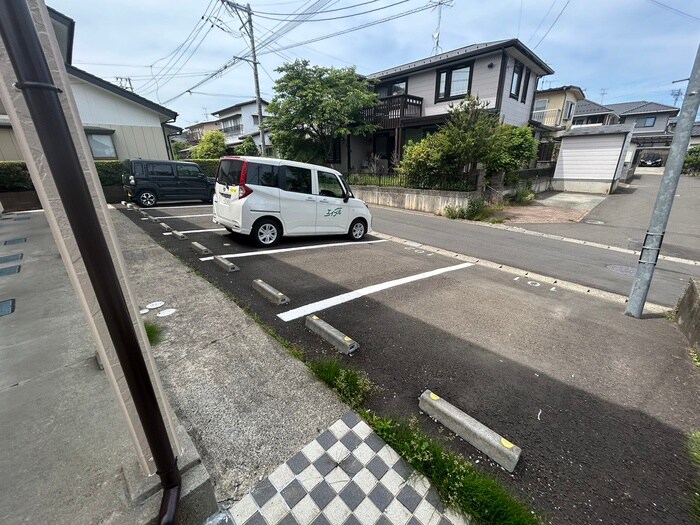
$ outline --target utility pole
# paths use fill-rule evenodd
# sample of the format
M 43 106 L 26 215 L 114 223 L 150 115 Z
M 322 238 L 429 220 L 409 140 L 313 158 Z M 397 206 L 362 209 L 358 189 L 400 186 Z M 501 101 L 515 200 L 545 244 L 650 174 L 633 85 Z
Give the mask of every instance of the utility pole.
M 648 293 L 668 221 L 695 119 L 700 105 L 700 46 L 697 51 L 695 60 L 679 116 L 664 173 L 649 226 L 641 250 L 636 273 L 625 314 L 637 318 L 641 317 Z
M 250 4 L 246 4 L 246 9 L 248 16 L 248 32 L 250 40 L 253 64 L 254 79 L 258 118 L 258 122 L 261 144 L 261 156 L 265 157 L 266 144 L 263 124 L 262 103 L 260 93 L 258 69 L 258 64 L 256 55 L 256 51 L 253 28 L 252 17 L 252 12 Z

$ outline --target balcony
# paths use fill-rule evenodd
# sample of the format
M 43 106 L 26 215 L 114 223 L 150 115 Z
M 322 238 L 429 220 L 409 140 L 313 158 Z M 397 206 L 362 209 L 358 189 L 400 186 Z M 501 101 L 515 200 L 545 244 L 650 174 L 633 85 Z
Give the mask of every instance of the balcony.
M 243 129 L 243 125 L 242 124 L 238 124 L 238 125 L 229 126 L 225 127 L 222 128 L 222 132 L 228 135 L 228 134 L 233 135 L 238 135 L 242 134 Z
M 381 99 L 376 107 L 363 110 L 362 115 L 364 120 L 370 123 L 379 125 L 386 129 L 400 127 L 403 119 L 422 117 L 422 97 L 418 97 L 410 95 L 397 95 Z
M 545 110 L 533 111 L 532 116 L 532 120 L 535 121 L 540 122 L 541 124 L 553 127 L 561 126 L 561 109 L 547 109 Z

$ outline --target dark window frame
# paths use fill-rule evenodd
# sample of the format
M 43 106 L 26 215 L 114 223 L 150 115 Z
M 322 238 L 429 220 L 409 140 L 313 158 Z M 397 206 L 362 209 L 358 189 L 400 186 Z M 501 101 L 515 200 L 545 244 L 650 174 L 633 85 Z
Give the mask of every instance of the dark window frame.
M 648 117 L 641 117 L 644 118 L 644 123 L 641 127 L 645 128 L 654 127 L 656 122 L 656 118 L 655 116 L 652 116 Z M 647 123 L 651 118 L 651 124 L 647 124 Z M 641 118 L 637 120 L 641 120 Z
M 99 133 L 101 132 L 86 132 L 86 136 L 93 160 L 118 160 L 119 158 L 115 143 L 113 137 L 114 131 Z M 111 142 L 112 148 L 114 152 L 114 156 L 96 156 L 93 149 L 93 145 L 90 139 L 94 136 L 105 136 L 109 137 Z
M 474 70 L 474 61 L 467 61 L 449 67 L 441 68 L 436 71 L 436 78 L 434 103 L 463 99 L 471 94 L 472 83 Z M 462 69 L 468 67 L 469 67 L 469 77 L 468 81 L 467 92 L 463 94 L 451 95 L 452 79 L 452 73 L 456 70 Z M 446 73 L 445 82 L 445 97 L 439 97 L 440 85 L 440 78 L 443 73 Z
M 332 145 L 331 149 L 330 158 L 328 159 L 328 163 L 333 164 L 340 164 L 342 159 L 341 158 L 342 152 L 341 137 L 337 137 L 332 139 Z
M 514 60 L 514 64 L 512 76 L 511 80 L 510 95 L 509 93 L 510 98 L 517 100 L 519 99 L 520 93 L 522 87 L 524 64 L 523 64 L 517 60 Z M 517 84 L 516 83 L 516 72 L 518 71 Z M 514 87 L 516 88 L 514 93 Z
M 526 103 L 529 86 L 531 71 L 529 68 L 525 68 L 525 75 L 523 85 L 521 89 L 521 95 L 520 99 L 521 103 Z
M 388 98 L 394 96 L 400 96 L 408 94 L 408 89 L 409 81 L 408 77 L 402 77 L 404 78 L 399 78 L 392 81 L 383 82 L 377 85 L 376 91 L 380 98 Z M 405 83 L 404 93 L 396 95 L 395 94 L 379 95 L 380 90 L 384 87 L 393 87 L 395 84 Z

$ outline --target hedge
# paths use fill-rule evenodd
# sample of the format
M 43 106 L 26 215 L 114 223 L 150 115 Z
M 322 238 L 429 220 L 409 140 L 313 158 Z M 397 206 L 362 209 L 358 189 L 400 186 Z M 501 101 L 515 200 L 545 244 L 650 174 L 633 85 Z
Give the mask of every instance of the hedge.
M 215 177 L 217 168 L 218 167 L 219 159 L 188 159 L 189 162 L 193 162 L 199 165 L 203 172 L 209 177 Z
M 0 161 L 0 192 L 34 191 L 34 188 L 29 173 L 24 162 L 16 161 Z M 97 172 L 103 187 L 117 186 L 121 186 L 122 182 L 122 174 L 123 166 L 121 161 L 115 160 L 109 160 L 107 161 L 95 161 Z

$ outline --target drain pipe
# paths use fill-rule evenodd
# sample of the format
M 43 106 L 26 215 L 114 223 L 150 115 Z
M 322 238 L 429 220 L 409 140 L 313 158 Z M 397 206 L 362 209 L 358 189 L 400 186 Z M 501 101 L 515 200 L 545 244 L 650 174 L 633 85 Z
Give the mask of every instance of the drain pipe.
M 58 95 L 60 90 L 55 86 L 28 7 L 24 0 L 0 0 L 0 33 L 18 81 L 14 87 L 22 91 L 68 220 L 104 318 L 157 469 L 164 492 L 157 523 L 168 525 L 175 523 L 180 492 L 181 480 L 175 457 L 126 302 L 89 190 Z

